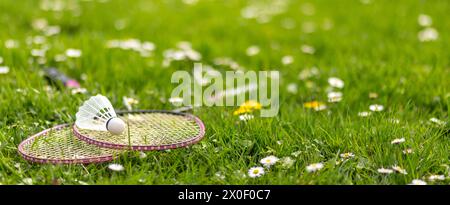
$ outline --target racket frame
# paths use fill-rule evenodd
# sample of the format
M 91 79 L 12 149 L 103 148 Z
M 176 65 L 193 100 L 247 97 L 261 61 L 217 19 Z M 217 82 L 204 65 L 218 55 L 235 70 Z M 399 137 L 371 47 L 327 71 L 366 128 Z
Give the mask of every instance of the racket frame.
M 118 144 L 107 142 L 99 141 L 91 138 L 82 134 L 78 130 L 78 128 L 74 123 L 73 128 L 73 134 L 80 139 L 90 144 L 93 144 L 100 147 L 106 148 L 124 150 L 122 149 L 131 150 L 146 151 L 161 150 L 174 149 L 188 146 L 196 143 L 200 141 L 204 137 L 205 133 L 205 126 L 203 122 L 197 117 L 191 114 L 164 110 L 134 110 L 132 111 L 119 111 L 115 114 L 121 115 L 128 114 L 153 113 L 159 113 L 175 115 L 182 116 L 188 118 L 193 119 L 199 127 L 200 131 L 198 135 L 188 140 L 172 144 L 160 145 L 132 145 Z
M 81 164 L 100 163 L 104 162 L 111 161 L 114 159 L 114 155 L 108 155 L 96 157 L 91 157 L 80 159 L 51 159 L 36 157 L 29 154 L 24 150 L 24 146 L 30 143 L 32 143 L 37 139 L 41 137 L 45 137 L 48 134 L 53 131 L 58 131 L 71 126 L 71 124 L 60 124 L 48 129 L 46 129 L 38 133 L 31 136 L 20 143 L 18 147 L 18 151 L 21 156 L 28 161 L 44 164 L 46 163 L 55 164 Z

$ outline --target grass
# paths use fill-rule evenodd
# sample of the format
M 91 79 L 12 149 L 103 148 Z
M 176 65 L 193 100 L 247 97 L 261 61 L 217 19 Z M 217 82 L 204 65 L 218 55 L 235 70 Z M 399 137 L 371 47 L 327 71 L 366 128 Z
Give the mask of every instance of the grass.
M 17 184 L 24 183 L 43 184 L 294 184 L 408 184 L 414 179 L 424 179 L 433 174 L 445 175 L 447 180 L 428 183 L 435 184 L 448 184 L 450 180 L 449 126 L 435 126 L 428 121 L 432 116 L 448 122 L 450 99 L 450 63 L 449 54 L 450 42 L 449 1 L 374 0 L 366 5 L 357 0 L 290 1 L 286 10 L 275 16 L 267 23 L 241 17 L 241 9 L 258 1 L 231 1 L 200 0 L 196 5 L 187 5 L 177 0 L 153 1 L 136 0 L 84 1 L 70 0 L 75 7 L 59 11 L 45 11 L 40 8 L 40 1 L 25 1 L 3 0 L 0 4 L 0 56 L 10 69 L 9 73 L 0 75 L 0 184 Z M 134 97 L 141 102 L 135 107 L 142 109 L 174 109 L 167 101 L 175 85 L 170 83 L 171 74 L 177 70 L 192 70 L 192 62 L 176 62 L 166 68 L 162 66 L 164 50 L 175 47 L 179 41 L 190 41 L 194 49 L 202 54 L 201 62 L 211 65 L 216 57 L 230 57 L 248 70 L 279 70 L 281 74 L 280 95 L 280 112 L 276 118 L 256 118 L 245 123 L 232 114 L 235 107 L 200 107 L 194 111 L 206 124 L 206 138 L 198 144 L 185 149 L 147 153 L 147 158 L 140 159 L 138 152 L 130 152 L 113 161 L 124 166 L 124 172 L 113 172 L 107 168 L 108 163 L 95 165 L 48 165 L 30 164 L 17 154 L 17 145 L 32 134 L 57 124 L 74 122 L 78 106 L 91 95 L 99 93 L 106 95 L 117 109 L 123 109 L 122 96 Z M 50 47 L 46 54 L 47 62 L 40 66 L 30 55 L 31 49 L 37 45 L 26 45 L 27 38 L 43 34 L 30 26 L 37 17 L 47 19 L 50 25 L 59 25 L 62 33 L 45 39 Z M 89 93 L 72 95 L 70 90 L 62 89 L 49 93 L 45 89 L 48 84 L 42 76 L 42 67 L 54 66 L 79 80 Z M 328 105 L 328 109 L 318 112 L 304 108 L 302 103 L 313 100 L 326 101 L 327 78 L 335 75 L 345 81 L 343 101 Z M 107 40 L 133 38 L 154 42 L 156 49 L 151 57 L 141 57 L 137 52 L 105 48 Z M 259 160 L 269 155 L 284 157 L 289 156 L 296 161 L 289 169 L 275 165 L 260 178 L 241 177 L 253 166 L 260 166 Z M 432 42 L 420 42 L 416 34 L 422 29 L 416 21 L 421 12 L 430 15 L 434 21 L 432 25 L 439 33 L 439 38 Z M 82 50 L 82 57 L 58 63 L 51 59 L 57 54 L 63 53 L 68 47 Z M 407 169 L 408 175 L 397 174 L 382 175 L 376 169 L 394 165 Z M 321 73 L 307 81 L 297 79 L 301 70 L 316 66 Z M 364 118 L 358 116 L 358 112 L 367 111 L 372 103 L 385 105 L 385 110 Z M 306 173 L 306 165 L 323 161 L 324 168 L 314 173 Z M 339 154 L 352 151 L 355 157 L 337 165 Z M 250 57 L 244 51 L 254 44 L 261 48 L 260 54 Z M 304 43 L 317 49 L 314 55 L 303 54 L 300 48 Z M 18 48 L 8 49 L 4 45 L 8 39 L 16 39 L 20 44 Z M 280 58 L 291 54 L 295 60 L 292 65 L 283 65 Z M 290 82 L 298 85 L 298 94 L 287 93 L 286 87 Z M 405 143 L 393 145 L 391 140 L 404 137 Z M 313 23 L 315 32 L 308 33 L 303 29 Z M 315 13 L 307 16 L 308 5 L 313 5 Z M 290 22 L 296 23 L 291 30 L 282 27 Z M 406 155 L 401 151 L 411 147 L 414 153 Z M 368 97 L 372 91 L 380 96 L 374 100 Z M 125 28 L 117 29 L 115 25 L 125 22 Z M 392 123 L 390 119 L 399 119 L 399 124 Z M 216 67 L 222 72 L 227 68 Z M 315 83 L 313 88 L 306 85 Z

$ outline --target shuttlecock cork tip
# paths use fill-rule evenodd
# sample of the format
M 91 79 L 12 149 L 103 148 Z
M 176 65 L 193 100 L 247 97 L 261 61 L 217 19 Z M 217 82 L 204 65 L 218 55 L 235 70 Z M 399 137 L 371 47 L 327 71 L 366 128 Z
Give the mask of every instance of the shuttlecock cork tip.
M 112 118 L 107 122 L 106 127 L 109 132 L 114 135 L 118 135 L 122 134 L 125 129 L 125 124 L 123 120 L 119 118 L 115 117 L 116 118 Z

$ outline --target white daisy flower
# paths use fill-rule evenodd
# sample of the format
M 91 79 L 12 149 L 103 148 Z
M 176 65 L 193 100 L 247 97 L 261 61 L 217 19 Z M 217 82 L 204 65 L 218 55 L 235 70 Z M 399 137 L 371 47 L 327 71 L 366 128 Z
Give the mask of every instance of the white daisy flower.
M 344 159 L 353 158 L 355 155 L 353 153 L 349 152 L 345 153 L 340 154 L 340 157 Z
M 428 178 L 429 181 L 441 181 L 445 180 L 445 176 L 443 175 L 430 175 Z
M 371 105 L 370 104 L 369 109 L 374 112 L 379 112 L 384 110 L 384 106 L 383 105 L 373 104 L 375 105 Z
M 247 48 L 246 52 L 247 56 L 254 56 L 260 53 L 260 48 L 257 46 L 251 46 Z
M 424 14 L 420 14 L 418 17 L 418 23 L 419 25 L 424 27 L 428 27 L 432 25 L 432 18 L 428 15 Z
M 244 115 L 240 115 L 239 118 L 241 121 L 246 121 L 250 120 L 254 118 L 254 116 L 250 114 L 242 114 Z
M 408 148 L 402 151 L 404 155 L 405 154 L 412 154 L 413 152 L 414 151 L 410 148 Z
M 296 83 L 291 83 L 287 85 L 287 90 L 289 93 L 296 94 L 298 91 L 298 87 Z
M 412 182 L 408 185 L 426 185 L 428 184 L 424 181 L 419 179 L 416 179 L 412 180 Z
M 289 168 L 292 167 L 292 166 L 295 162 L 295 160 L 290 157 L 283 157 L 282 159 L 281 157 L 280 163 L 281 161 L 281 166 L 285 168 Z
M 323 163 L 313 163 L 315 164 L 311 164 L 306 167 L 307 172 L 315 172 L 323 168 Z
M 407 173 L 408 172 L 404 169 L 400 167 L 395 165 L 395 166 L 392 167 L 392 171 L 393 170 L 399 173 L 406 175 Z
M 10 70 L 8 66 L 0 66 L 0 74 L 5 74 L 9 73 Z
M 405 138 L 398 138 L 393 140 L 392 139 L 391 144 L 399 144 L 405 142 Z
M 342 92 L 329 92 L 327 95 L 329 103 L 330 102 L 338 102 L 342 100 L 342 96 L 343 96 Z
M 71 90 L 71 94 L 73 95 L 80 94 L 85 94 L 87 91 L 87 89 L 83 88 L 79 87 L 81 88 L 75 88 Z
M 249 177 L 254 178 L 259 177 L 263 175 L 264 175 L 265 172 L 263 167 L 253 167 L 249 169 L 248 173 Z
M 67 49 L 65 53 L 67 57 L 73 58 L 77 58 L 81 57 L 82 53 L 82 51 L 77 49 L 75 49 L 69 48 L 71 49 Z
M 293 63 L 294 61 L 294 60 L 293 56 L 289 55 L 285 56 L 283 56 L 281 61 L 283 65 L 289 65 Z
M 116 164 L 112 163 L 114 164 L 109 164 L 108 167 L 110 170 L 115 171 L 123 171 L 124 169 L 124 167 L 123 166 L 119 164 Z
M 265 166 L 269 167 L 273 165 L 280 160 L 279 159 L 279 158 L 276 157 L 271 155 L 271 156 L 266 157 L 260 160 L 260 164 L 261 163 Z
M 428 42 L 437 40 L 439 36 L 439 34 L 437 30 L 433 28 L 429 27 L 422 30 L 418 33 L 418 37 L 419 41 L 424 42 Z
M 306 54 L 311 54 L 311 55 L 315 53 L 315 48 L 309 45 L 302 45 L 301 47 L 301 51 Z
M 390 174 L 394 172 L 392 169 L 381 168 L 380 167 L 377 171 L 382 174 Z
M 343 88 L 344 86 L 344 81 L 336 77 L 330 77 L 329 79 L 328 77 L 328 82 L 330 86 L 337 88 Z
M 360 112 L 359 111 L 358 116 L 363 117 L 367 117 L 371 115 L 371 112 L 363 111 L 364 112 Z
M 444 121 L 440 120 L 436 118 L 431 118 L 429 121 L 434 123 L 440 126 L 443 126 L 447 123 Z

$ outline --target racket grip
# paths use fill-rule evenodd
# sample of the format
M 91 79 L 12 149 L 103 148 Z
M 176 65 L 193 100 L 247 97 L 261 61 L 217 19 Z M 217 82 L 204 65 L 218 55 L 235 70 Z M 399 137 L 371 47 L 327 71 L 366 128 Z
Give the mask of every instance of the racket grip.
M 80 84 L 74 79 L 70 78 L 55 68 L 51 67 L 53 68 L 49 68 L 45 69 L 45 76 L 48 81 L 52 84 L 60 84 L 68 88 L 80 88 Z

